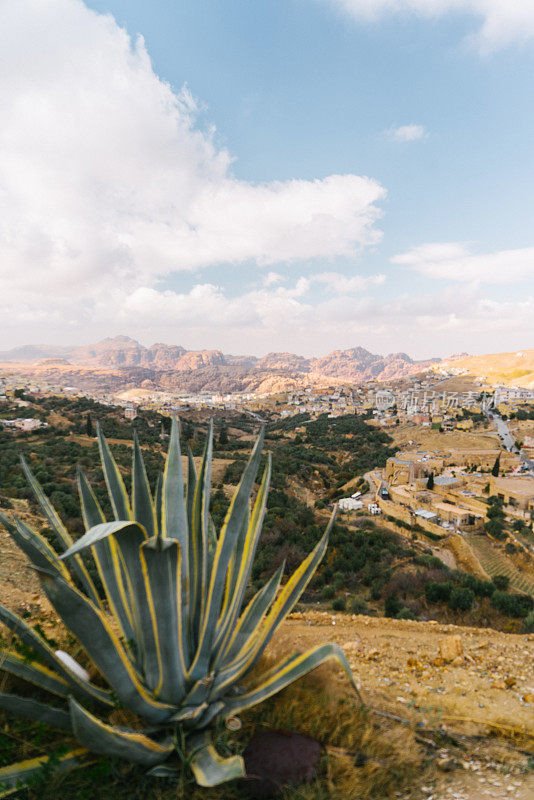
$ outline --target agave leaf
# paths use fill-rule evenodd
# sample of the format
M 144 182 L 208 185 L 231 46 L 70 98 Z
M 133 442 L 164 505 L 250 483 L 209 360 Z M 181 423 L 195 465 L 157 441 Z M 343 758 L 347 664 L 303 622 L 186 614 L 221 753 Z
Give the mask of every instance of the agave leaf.
M 310 650 L 305 653 L 296 655 L 290 659 L 281 667 L 273 669 L 260 678 L 258 684 L 251 690 L 234 698 L 227 698 L 225 702 L 225 711 L 227 715 L 233 715 L 262 702 L 329 659 L 335 658 L 341 665 L 347 674 L 358 696 L 359 692 L 350 667 L 343 651 L 339 645 L 333 644 L 324 644 Z
M 224 711 L 225 703 L 221 701 L 217 700 L 215 702 L 211 702 L 205 711 L 200 717 L 195 726 L 198 730 L 208 727 L 214 718 Z
M 83 470 L 78 465 L 77 473 L 78 490 L 83 519 L 86 530 L 98 525 L 106 522 L 106 518 Z
M 86 681 L 71 670 L 57 657 L 55 653 L 43 639 L 19 617 L 0 604 L 0 621 L 22 641 L 39 655 L 63 678 L 73 687 L 73 694 L 88 701 L 96 701 L 108 706 L 114 706 L 109 692 Z
M 116 521 L 114 522 L 106 522 L 97 525 L 91 528 L 66 551 L 60 558 L 63 560 L 89 547 L 113 535 L 122 533 L 126 536 L 136 532 L 136 528 L 140 530 L 144 541 L 147 538 L 144 530 L 137 522 L 123 521 Z
M 73 540 L 61 520 L 58 514 L 44 493 L 40 485 L 31 472 L 23 457 L 21 455 L 21 462 L 25 475 L 36 498 L 42 510 L 50 525 L 65 548 L 69 548 L 73 544 Z M 81 557 L 78 555 L 72 564 L 72 568 L 84 591 L 91 600 L 100 606 L 100 599 L 98 593 Z
M 190 737 L 187 742 L 187 753 L 192 771 L 198 784 L 203 787 L 211 787 L 238 778 L 245 776 L 245 765 L 241 756 L 233 756 L 229 758 L 222 758 L 215 749 L 211 741 L 211 735 L 206 730 L 196 735 Z
M 176 540 L 153 538 L 142 544 L 140 555 L 143 572 L 146 576 L 147 598 L 148 602 L 155 610 L 155 637 L 160 672 L 158 683 L 154 687 L 148 682 L 156 695 L 166 702 L 180 704 L 186 693 L 186 672 L 187 666 L 182 631 L 181 598 L 180 587 L 181 571 L 181 562 L 180 545 Z
M 98 525 L 86 532 L 61 558 L 64 559 L 114 535 L 124 569 L 117 576 L 117 585 L 119 589 L 125 585 L 127 597 L 121 596 L 122 606 L 130 610 L 135 641 L 138 645 L 144 669 L 150 685 L 158 685 L 160 680 L 160 667 L 155 639 L 155 610 L 148 601 L 146 578 L 140 558 L 140 547 L 146 540 L 146 532 L 139 523 L 118 521 Z
M 260 535 L 266 510 L 271 471 L 271 458 L 269 453 L 267 463 L 246 534 L 240 551 L 236 554 L 235 577 L 230 588 L 231 594 L 231 600 L 218 638 L 215 644 L 214 650 L 224 650 L 235 628 L 235 624 L 239 614 L 252 568 L 257 545 Z M 216 657 L 215 664 L 219 663 L 220 659 Z
M 73 731 L 78 740 L 92 752 L 126 759 L 131 762 L 150 767 L 165 761 L 174 750 L 173 743 L 161 744 L 151 739 L 143 733 L 116 728 L 102 722 L 71 698 L 69 703 Z
M 118 623 L 125 642 L 131 642 L 135 640 L 132 614 L 126 589 L 122 575 L 119 556 L 114 535 L 96 542 L 93 545 L 93 555 L 102 585 L 104 589 L 111 611 Z M 87 532 L 95 527 L 106 523 L 105 517 L 95 496 L 82 470 L 78 468 L 78 485 L 83 518 Z M 132 659 L 137 663 L 136 655 L 132 653 Z
M 200 703 L 202 704 L 191 706 L 183 706 L 171 719 L 172 722 L 183 722 L 196 721 L 204 712 L 208 707 L 208 703 Z
M 26 760 L 4 767 L 0 768 L 0 799 L 20 791 L 25 782 L 33 776 L 42 772 L 51 758 L 46 755 Z M 61 756 L 54 763 L 54 772 L 65 772 L 83 766 L 87 766 L 95 762 L 95 757 L 84 748 L 77 748 Z
M 97 421 L 97 433 L 102 467 L 110 499 L 114 514 L 116 520 L 131 520 L 131 511 L 127 492 L 120 472 L 111 452 L 108 444 L 100 429 L 99 423 Z
M 153 699 L 142 684 L 121 643 L 109 624 L 104 614 L 78 591 L 60 578 L 41 573 L 40 578 L 44 591 L 59 615 L 71 631 L 79 640 L 102 674 L 113 688 L 119 700 L 128 708 L 153 723 L 161 722 L 169 718 L 175 710 L 172 706 L 159 703 Z
M 189 529 L 191 532 L 192 526 L 192 519 L 193 507 L 197 477 L 193 455 L 190 447 L 188 446 L 187 450 L 188 466 L 188 476 L 186 500 Z
M 196 655 L 190 670 L 190 679 L 196 682 L 206 674 L 211 655 L 211 650 L 216 631 L 216 627 L 221 607 L 221 602 L 226 581 L 226 574 L 232 553 L 241 530 L 247 511 L 248 504 L 259 466 L 264 435 L 264 429 L 262 429 L 255 444 L 251 457 L 245 469 L 238 488 L 228 510 L 225 521 L 218 539 L 210 578 L 208 594 L 204 611 Z
M 246 514 L 243 523 L 242 528 L 232 554 L 227 572 L 222 608 L 217 625 L 214 651 L 219 648 L 222 636 L 227 626 L 228 615 L 235 592 L 235 587 L 239 570 L 239 554 L 242 554 L 245 544 L 246 538 L 250 523 L 251 511 L 251 504 L 249 500 Z
M 157 535 L 160 536 L 162 535 L 162 495 L 163 477 L 163 473 L 159 472 L 157 478 L 156 485 L 154 495 L 154 501 L 156 513 Z
M 132 478 L 132 497 L 133 519 L 141 525 L 146 531 L 149 538 L 156 534 L 156 516 L 146 472 L 145 466 L 136 430 L 134 430 L 134 448 Z
M 267 617 L 251 635 L 233 661 L 229 663 L 219 671 L 214 683 L 213 691 L 219 695 L 253 668 L 261 656 L 266 646 L 285 617 L 298 600 L 312 577 L 326 550 L 329 534 L 335 518 L 335 512 L 332 516 L 326 532 L 314 549 L 291 576 L 275 601 Z
M 246 607 L 228 641 L 225 651 L 221 652 L 221 661 L 230 662 L 238 653 L 262 620 L 277 594 L 285 567 L 285 561 L 268 581 L 254 596 Z
M 0 692 L 0 710 L 6 711 L 16 715 L 48 724 L 53 727 L 71 732 L 72 727 L 68 712 L 28 698 L 19 696 L 12 694 Z
M 180 766 L 176 764 L 171 764 L 164 763 L 154 766 L 145 773 L 148 775 L 154 777 L 170 778 L 171 779 L 175 778 L 179 776 L 181 771 Z
M 165 538 L 176 539 L 180 544 L 183 562 L 182 568 L 187 576 L 185 568 L 188 564 L 188 537 L 187 518 L 184 494 L 184 483 L 180 448 L 178 424 L 177 417 L 173 417 L 168 451 L 163 479 L 162 494 L 162 512 L 163 534 Z
M 39 663 L 35 661 L 30 661 L 13 652 L 0 651 L 0 670 L 17 676 L 37 686 L 42 689 L 50 692 L 62 697 L 66 697 L 72 693 L 72 688 L 68 682 L 55 673 Z
M 182 634 L 184 645 L 184 651 L 189 654 L 189 632 L 188 628 L 190 593 L 189 578 L 189 534 L 184 493 L 184 484 L 179 435 L 179 431 L 177 418 L 173 417 L 171 425 L 171 433 L 162 484 L 161 531 L 162 537 L 176 540 L 180 543 L 181 561 L 181 596 Z
M 209 511 L 211 476 L 211 466 L 213 447 L 213 420 L 211 420 L 209 426 L 200 472 L 196 481 L 190 520 L 190 559 L 189 563 L 190 607 L 190 635 L 194 647 L 197 643 L 195 635 L 199 628 L 201 617 L 204 611 L 208 576 L 208 541 Z
M 68 571 L 64 564 L 60 561 L 56 553 L 46 540 L 46 539 L 25 525 L 25 523 L 16 516 L 13 520 L 14 524 L 9 521 L 1 511 L 0 514 L 0 522 L 6 529 L 13 540 L 29 559 L 36 568 L 43 571 L 49 571 L 60 574 L 66 580 L 71 581 L 70 576 Z

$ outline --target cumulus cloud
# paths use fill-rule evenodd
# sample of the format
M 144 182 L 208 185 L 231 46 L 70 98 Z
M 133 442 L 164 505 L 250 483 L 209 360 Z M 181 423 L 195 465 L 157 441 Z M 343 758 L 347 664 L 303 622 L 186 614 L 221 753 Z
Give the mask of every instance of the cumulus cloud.
M 443 243 L 426 243 L 413 248 L 404 254 L 399 254 L 390 259 L 393 263 L 413 269 L 426 277 L 464 282 L 503 283 L 511 283 L 527 278 L 534 279 L 534 247 L 499 251 L 482 254 L 473 254 L 466 243 L 458 242 L 447 242 Z
M 385 274 L 379 274 L 366 277 L 360 275 L 348 276 L 335 272 L 324 272 L 316 274 L 310 276 L 309 280 L 313 282 L 324 284 L 329 291 L 338 294 L 350 295 L 359 292 L 372 285 L 381 285 L 386 279 Z
M 515 42 L 522 43 L 534 39 L 534 3 L 530 0 L 325 0 L 330 4 L 340 8 L 354 18 L 369 21 L 376 21 L 387 15 L 398 14 L 411 14 L 433 19 L 449 13 L 467 14 L 482 22 L 481 26 L 471 39 L 481 51 L 491 51 Z
M 424 126 L 417 124 L 410 124 L 408 125 L 400 126 L 395 128 L 391 128 L 386 132 L 389 137 L 400 142 L 408 142 L 420 140 L 426 138 L 428 135 Z
M 205 346 L 213 346 L 214 336 L 218 347 L 233 352 L 253 351 L 264 352 L 270 348 L 312 354 L 325 352 L 336 347 L 350 347 L 359 342 L 381 352 L 398 351 L 400 346 L 416 357 L 443 356 L 465 348 L 465 341 L 484 340 L 488 350 L 517 349 L 517 332 L 525 340 L 534 336 L 534 297 L 526 297 L 520 302 L 482 297 L 477 283 L 466 284 L 461 294 L 453 284 L 438 292 L 414 296 L 408 292 L 392 298 L 375 297 L 353 285 L 350 291 L 330 294 L 313 304 L 307 295 L 317 277 L 299 278 L 289 287 L 263 288 L 232 296 L 224 288 L 209 284 L 199 284 L 186 294 L 141 287 L 130 294 L 114 297 L 120 329 L 127 329 L 133 318 L 136 325 L 165 340 L 167 332 L 184 330 Z
M 2 124 L 0 128 L 0 294 L 14 303 L 34 303 L 36 309 L 68 300 L 82 305 L 110 293 L 118 286 L 150 287 L 172 272 L 251 260 L 261 264 L 353 254 L 379 240 L 377 203 L 386 195 L 375 180 L 351 174 L 254 184 L 234 177 L 230 152 L 216 144 L 216 133 L 199 128 L 196 102 L 186 88 L 177 93 L 154 73 L 142 38 L 133 41 L 111 16 L 93 12 L 79 0 L 19 0 L 0 4 L 0 20 Z

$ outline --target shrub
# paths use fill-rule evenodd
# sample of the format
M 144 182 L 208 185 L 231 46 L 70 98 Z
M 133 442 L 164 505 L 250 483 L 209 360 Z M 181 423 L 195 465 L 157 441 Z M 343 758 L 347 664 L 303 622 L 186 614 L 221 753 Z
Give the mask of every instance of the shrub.
M 369 609 L 365 601 L 360 598 L 356 597 L 351 600 L 350 606 L 350 611 L 354 614 L 368 614 Z
M 421 566 L 424 566 L 430 569 L 446 569 L 446 565 L 437 557 L 433 555 L 427 554 L 417 555 L 414 559 L 414 563 Z
M 505 591 L 508 589 L 510 581 L 509 577 L 505 575 L 495 575 L 492 579 L 493 583 L 497 590 Z
M 385 606 L 385 616 L 393 618 L 397 616 L 402 607 L 399 599 L 394 595 L 392 595 L 386 599 Z
M 472 589 L 464 587 L 455 587 L 452 591 L 448 603 L 449 607 L 453 610 L 467 611 L 472 607 L 475 595 Z
M 416 617 L 414 613 L 408 608 L 407 607 L 403 607 L 398 613 L 397 615 L 397 619 L 401 619 L 412 620 L 416 619 Z
M 382 596 L 383 591 L 384 587 L 384 581 L 381 579 L 375 579 L 371 584 L 370 589 L 371 589 L 370 593 L 373 600 L 379 600 Z
M 333 600 L 332 605 L 332 609 L 335 611 L 344 611 L 346 608 L 346 602 L 344 598 L 342 597 L 338 597 Z
M 427 601 L 432 603 L 445 602 L 449 600 L 453 588 L 451 582 L 446 582 L 442 583 L 434 581 L 430 581 L 425 587 L 425 594 Z
M 530 611 L 534 610 L 534 599 L 528 595 L 523 595 L 513 594 L 498 590 L 493 593 L 492 600 L 492 605 L 502 613 L 508 616 L 516 618 L 527 617 Z
M 525 632 L 530 633 L 534 633 L 534 611 L 531 611 L 526 617 L 524 621 L 524 628 Z
M 321 597 L 326 600 L 328 600 L 334 598 L 335 594 L 335 590 L 333 586 L 331 585 L 327 585 L 325 586 L 324 586 L 321 592 Z

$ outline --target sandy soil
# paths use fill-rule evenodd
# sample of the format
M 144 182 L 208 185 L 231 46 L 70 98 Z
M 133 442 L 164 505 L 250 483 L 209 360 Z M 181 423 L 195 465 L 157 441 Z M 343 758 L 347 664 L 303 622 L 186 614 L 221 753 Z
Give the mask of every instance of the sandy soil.
M 498 448 L 498 435 L 490 429 L 472 432 L 452 431 L 441 432 L 413 424 L 403 424 L 387 429 L 386 432 L 393 438 L 395 445 L 401 449 L 412 448 L 418 448 L 437 451 L 441 451 L 453 448 L 464 450 L 482 450 Z M 415 444 L 409 444 L 411 440 Z
M 364 701 L 373 708 L 410 720 L 423 730 L 427 728 L 442 729 L 452 733 L 459 746 L 448 744 L 440 753 L 430 747 L 429 757 L 434 759 L 435 769 L 406 797 L 439 800 L 481 800 L 486 797 L 531 800 L 534 796 L 534 773 L 528 770 L 524 753 L 534 751 L 534 635 L 511 635 L 488 629 L 471 628 L 427 622 L 402 621 L 322 612 L 294 613 L 286 622 L 273 646 L 278 651 L 285 652 L 296 648 L 303 650 L 330 640 L 341 645 L 358 680 Z M 446 663 L 440 655 L 441 642 L 459 636 L 463 652 L 454 662 Z M 437 765 L 440 761 L 451 770 L 443 772 Z M 345 681 L 343 673 L 338 670 L 336 680 Z M 517 752 L 512 742 L 524 752 Z

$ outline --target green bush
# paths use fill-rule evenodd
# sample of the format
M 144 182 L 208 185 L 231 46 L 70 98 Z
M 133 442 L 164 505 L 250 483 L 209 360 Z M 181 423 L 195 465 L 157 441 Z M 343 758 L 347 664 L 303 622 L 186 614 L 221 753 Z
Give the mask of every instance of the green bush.
M 401 603 L 396 595 L 392 595 L 386 599 L 385 606 L 385 616 L 395 618 L 401 609 L 402 607 Z
M 526 617 L 524 621 L 524 628 L 525 632 L 530 633 L 534 633 L 534 611 L 531 611 Z
M 371 584 L 370 588 L 371 590 L 370 594 L 373 600 L 379 600 L 382 596 L 383 589 L 384 587 L 384 583 L 383 579 L 375 579 Z
M 447 602 L 451 596 L 453 586 L 450 581 L 442 583 L 434 581 L 431 581 L 425 585 L 425 595 L 428 602 L 432 603 Z
M 492 579 L 493 584 L 498 590 L 502 591 L 506 591 L 509 587 L 510 579 L 507 575 L 495 575 Z
M 332 605 L 332 609 L 335 611 L 344 611 L 346 608 L 346 603 L 345 599 L 341 597 L 338 597 L 333 600 Z
M 333 586 L 331 585 L 327 585 L 325 586 L 324 586 L 321 592 L 321 597 L 326 600 L 328 600 L 334 598 L 335 594 L 335 590 Z
M 516 618 L 527 617 L 534 608 L 534 599 L 528 595 L 523 595 L 513 594 L 498 590 L 493 593 L 492 600 L 492 605 L 502 613 L 508 616 Z
M 461 587 L 457 586 L 452 591 L 448 603 L 449 607 L 453 610 L 467 611 L 472 607 L 475 596 L 473 590 L 465 587 Z
M 356 597 L 351 600 L 350 607 L 350 611 L 355 614 L 368 614 L 369 609 L 365 601 L 360 598 Z
M 408 608 L 407 607 L 403 607 L 398 613 L 397 615 L 397 619 L 412 620 L 416 619 L 416 617 L 414 613 Z

